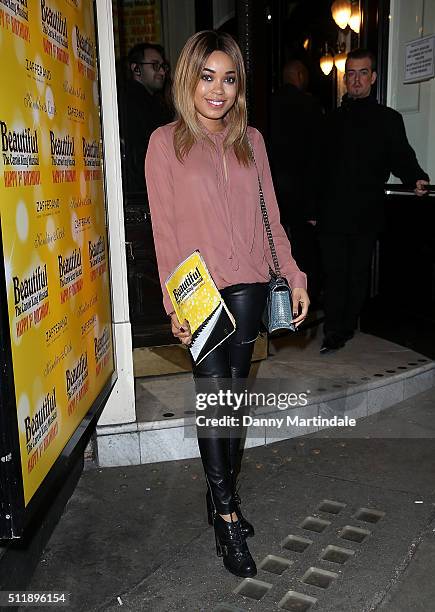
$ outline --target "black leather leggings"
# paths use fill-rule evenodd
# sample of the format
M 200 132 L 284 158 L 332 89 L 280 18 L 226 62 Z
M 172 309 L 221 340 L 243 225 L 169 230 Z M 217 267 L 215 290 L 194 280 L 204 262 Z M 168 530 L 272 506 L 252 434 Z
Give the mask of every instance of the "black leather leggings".
M 254 343 L 258 334 L 267 294 L 267 283 L 236 284 L 220 291 L 222 296 L 236 322 L 236 331 L 221 345 L 214 350 L 197 366 L 193 365 L 193 373 L 197 389 L 215 391 L 231 387 L 234 392 L 241 383 L 240 379 L 248 378 Z M 209 426 L 205 431 L 203 427 L 197 427 L 199 449 L 207 482 L 214 506 L 219 514 L 228 514 L 234 511 L 234 490 L 241 457 L 240 442 L 244 435 L 244 426 L 226 428 Z M 234 413 L 231 408 L 219 407 L 212 416 Z

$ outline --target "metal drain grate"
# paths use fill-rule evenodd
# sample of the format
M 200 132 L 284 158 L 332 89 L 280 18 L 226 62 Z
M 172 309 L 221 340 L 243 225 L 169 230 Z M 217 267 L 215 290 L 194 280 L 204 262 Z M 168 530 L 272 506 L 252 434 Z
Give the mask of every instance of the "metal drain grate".
M 332 514 L 339 514 L 341 510 L 345 508 L 347 504 L 339 502 L 338 502 L 331 500 L 326 499 L 321 502 L 321 503 L 318 508 L 318 510 L 324 512 Z
M 339 578 L 337 573 L 313 567 L 310 567 L 301 579 L 304 583 L 324 589 L 328 588 L 334 579 Z
M 360 543 L 369 535 L 372 533 L 368 530 L 359 528 L 347 525 L 339 532 L 339 537 L 346 540 L 355 542 Z
M 281 547 L 285 548 L 294 552 L 302 553 L 314 542 L 306 538 L 301 537 L 292 535 L 288 535 L 281 543 Z
M 374 509 L 360 508 L 355 515 L 355 518 L 361 521 L 371 523 L 376 523 L 380 520 L 385 516 L 385 512 Z
M 292 612 L 308 612 L 313 605 L 317 602 L 316 598 L 300 593 L 293 591 L 288 591 L 278 605 L 279 609 L 286 610 Z
M 321 533 L 332 523 L 326 520 L 320 519 L 312 516 L 308 516 L 301 524 L 300 527 L 306 530 L 312 531 L 317 533 Z
M 263 559 L 259 565 L 259 568 L 274 574 L 280 575 L 292 565 L 292 562 L 284 558 L 269 554 Z
M 269 583 L 254 579 L 250 578 L 246 578 L 234 589 L 233 593 L 245 596 L 252 599 L 259 600 L 271 589 L 273 585 Z
M 332 545 L 328 545 L 322 554 L 320 558 L 327 561 L 334 563 L 340 564 L 344 564 L 356 553 L 353 550 L 339 547 Z
M 304 585 L 325 591 L 330 587 L 344 570 L 344 565 L 354 558 L 357 551 L 363 550 L 342 542 L 342 546 L 324 544 L 318 557 L 318 565 L 323 561 L 336 565 L 329 567 L 337 571 L 332 571 L 318 567 L 312 566 L 307 569 L 308 562 L 304 568 L 302 578 L 293 571 L 300 567 L 292 560 L 273 554 L 266 554 L 258 565 L 259 569 L 279 577 L 286 576 L 285 580 L 289 579 L 296 580 Z M 312 515 L 307 515 L 297 527 L 320 535 L 333 524 L 334 518 L 342 513 L 347 515 L 348 503 L 326 498 L 320 501 Z M 279 610 L 286 610 L 290 612 L 311 612 L 312 607 L 320 605 L 317 596 L 312 596 L 292 590 L 288 590 L 277 605 Z M 253 601 L 260 601 L 269 593 L 275 584 L 252 578 L 244 578 L 232 592 L 251 600 L 250 605 L 254 605 Z M 346 519 L 342 519 L 339 526 L 334 525 L 334 535 L 349 542 L 360 544 L 373 532 L 367 528 L 351 525 L 341 526 Z M 289 534 L 281 542 L 281 548 L 301 555 L 314 543 L 315 538 L 311 539 L 297 535 Z M 356 520 L 371 524 L 375 524 L 386 516 L 386 512 L 373 508 L 359 507 L 352 516 Z M 246 612 L 233 604 L 221 603 L 212 612 Z M 329 514 L 329 520 L 319 517 L 320 512 Z M 270 579 L 278 586 L 278 582 L 269 575 Z M 270 594 L 264 603 L 269 602 Z

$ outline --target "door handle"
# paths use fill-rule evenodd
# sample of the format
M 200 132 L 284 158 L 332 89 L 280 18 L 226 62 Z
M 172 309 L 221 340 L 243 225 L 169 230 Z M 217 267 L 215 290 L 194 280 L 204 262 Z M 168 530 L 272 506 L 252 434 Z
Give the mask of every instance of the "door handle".
M 130 257 L 133 261 L 135 260 L 133 248 L 133 243 L 130 241 L 126 241 L 125 244 L 126 248 L 128 248 Z
M 415 196 L 414 189 L 412 188 L 406 187 L 402 185 L 394 184 L 385 184 L 384 187 L 386 195 L 398 195 Z M 426 186 L 428 192 L 427 196 L 421 196 L 424 197 L 435 197 L 435 185 L 431 184 Z

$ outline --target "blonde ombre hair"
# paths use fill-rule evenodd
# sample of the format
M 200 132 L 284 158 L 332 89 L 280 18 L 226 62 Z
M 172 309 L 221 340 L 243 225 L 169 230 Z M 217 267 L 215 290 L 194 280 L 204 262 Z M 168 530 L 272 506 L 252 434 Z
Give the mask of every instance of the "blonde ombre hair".
M 227 54 L 233 60 L 235 67 L 237 92 L 235 103 L 226 115 L 226 122 L 229 127 L 224 143 L 224 148 L 233 148 L 238 161 L 247 166 L 251 163 L 250 149 L 247 138 L 246 75 L 242 56 L 238 45 L 229 34 L 209 30 L 199 32 L 189 38 L 180 54 L 176 67 L 174 76 L 173 89 L 174 102 L 177 113 L 177 121 L 174 133 L 174 147 L 177 158 L 182 162 L 194 144 L 204 137 L 204 131 L 198 119 L 194 104 L 195 92 L 208 57 L 215 51 L 221 51 Z

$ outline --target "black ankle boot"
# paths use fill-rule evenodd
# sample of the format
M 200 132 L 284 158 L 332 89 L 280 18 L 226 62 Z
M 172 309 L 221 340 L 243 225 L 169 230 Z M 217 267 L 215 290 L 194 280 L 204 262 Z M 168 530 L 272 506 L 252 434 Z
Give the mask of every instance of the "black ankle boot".
M 226 569 L 235 575 L 241 577 L 251 577 L 257 575 L 257 570 L 256 565 L 249 551 L 246 541 L 241 532 L 240 525 L 240 521 L 230 522 L 225 521 L 217 512 L 213 516 L 213 522 L 215 533 L 217 555 L 223 557 L 223 562 Z
M 245 537 L 251 537 L 255 535 L 254 527 L 242 514 L 240 507 L 241 501 L 239 493 L 239 488 L 237 485 L 237 471 L 234 467 L 230 470 L 232 486 L 233 500 L 235 505 L 235 509 L 237 516 L 241 522 L 241 530 Z M 237 461 L 233 460 L 233 465 Z
M 240 509 L 240 505 L 241 501 L 238 492 L 234 494 L 235 511 L 239 520 L 240 524 L 240 529 L 242 534 L 245 538 L 254 536 L 255 533 L 253 525 L 246 520 L 243 516 Z M 206 497 L 207 508 L 208 520 L 209 525 L 213 525 L 213 507 L 209 490 L 207 490 Z
M 240 522 L 242 534 L 246 537 L 251 537 L 255 535 L 255 531 L 253 525 L 243 516 L 240 508 L 241 500 L 237 490 L 233 493 L 233 498 L 235 505 L 235 511 Z

